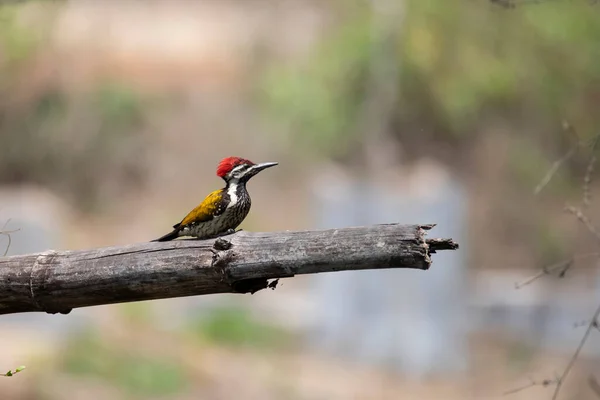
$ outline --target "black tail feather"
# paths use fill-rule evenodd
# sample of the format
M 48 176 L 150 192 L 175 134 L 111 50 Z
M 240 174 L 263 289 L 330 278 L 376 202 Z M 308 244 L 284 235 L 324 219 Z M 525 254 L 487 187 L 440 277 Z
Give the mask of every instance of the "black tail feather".
M 151 241 L 154 242 L 159 242 L 170 241 L 175 239 L 179 237 L 179 233 L 180 229 L 176 228 L 171 232 L 157 239 Z

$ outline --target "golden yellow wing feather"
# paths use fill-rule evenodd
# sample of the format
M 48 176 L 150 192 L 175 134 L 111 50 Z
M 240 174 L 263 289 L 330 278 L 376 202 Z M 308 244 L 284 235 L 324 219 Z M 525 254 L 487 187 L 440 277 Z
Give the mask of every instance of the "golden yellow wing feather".
M 219 215 L 225 210 L 225 206 L 223 203 L 223 189 L 219 189 L 211 193 L 203 200 L 201 204 L 196 207 L 190 212 L 187 215 L 180 223 L 174 226 L 174 228 L 181 226 L 186 226 L 195 223 L 199 223 L 208 221 L 214 218 L 214 216 Z

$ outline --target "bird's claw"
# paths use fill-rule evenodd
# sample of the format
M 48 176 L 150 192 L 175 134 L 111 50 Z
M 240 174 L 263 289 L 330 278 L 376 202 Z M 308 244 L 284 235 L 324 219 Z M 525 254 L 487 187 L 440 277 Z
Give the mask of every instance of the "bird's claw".
M 231 229 L 231 228 L 226 231 L 216 236 L 217 237 L 221 237 L 231 235 L 236 233 L 242 230 L 240 228 L 239 230 Z

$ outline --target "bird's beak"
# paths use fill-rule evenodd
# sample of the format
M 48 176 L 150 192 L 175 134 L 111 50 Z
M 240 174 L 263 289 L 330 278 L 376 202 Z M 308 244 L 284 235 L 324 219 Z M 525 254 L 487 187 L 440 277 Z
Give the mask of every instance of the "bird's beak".
M 255 171 L 257 173 L 267 168 L 278 165 L 278 163 L 276 162 L 266 162 L 264 163 L 256 164 L 253 168 Z

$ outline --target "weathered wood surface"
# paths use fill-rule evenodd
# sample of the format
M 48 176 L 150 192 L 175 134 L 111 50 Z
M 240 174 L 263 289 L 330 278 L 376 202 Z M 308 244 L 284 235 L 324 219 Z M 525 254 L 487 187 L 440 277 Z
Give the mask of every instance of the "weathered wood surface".
M 336 271 L 390 268 L 409 268 L 427 270 L 431 264 L 430 254 L 438 250 L 455 249 L 459 246 L 450 239 L 425 239 L 425 232 L 434 225 L 410 225 L 386 224 L 361 227 L 315 231 L 253 232 L 242 231 L 214 240 L 182 240 L 160 243 L 141 243 L 124 246 L 72 251 L 51 251 L 35 254 L 0 258 L 0 314 L 39 311 L 51 313 L 68 313 L 72 308 L 136 301 L 218 293 L 250 293 L 276 285 L 277 281 L 270 280 L 304 274 Z

